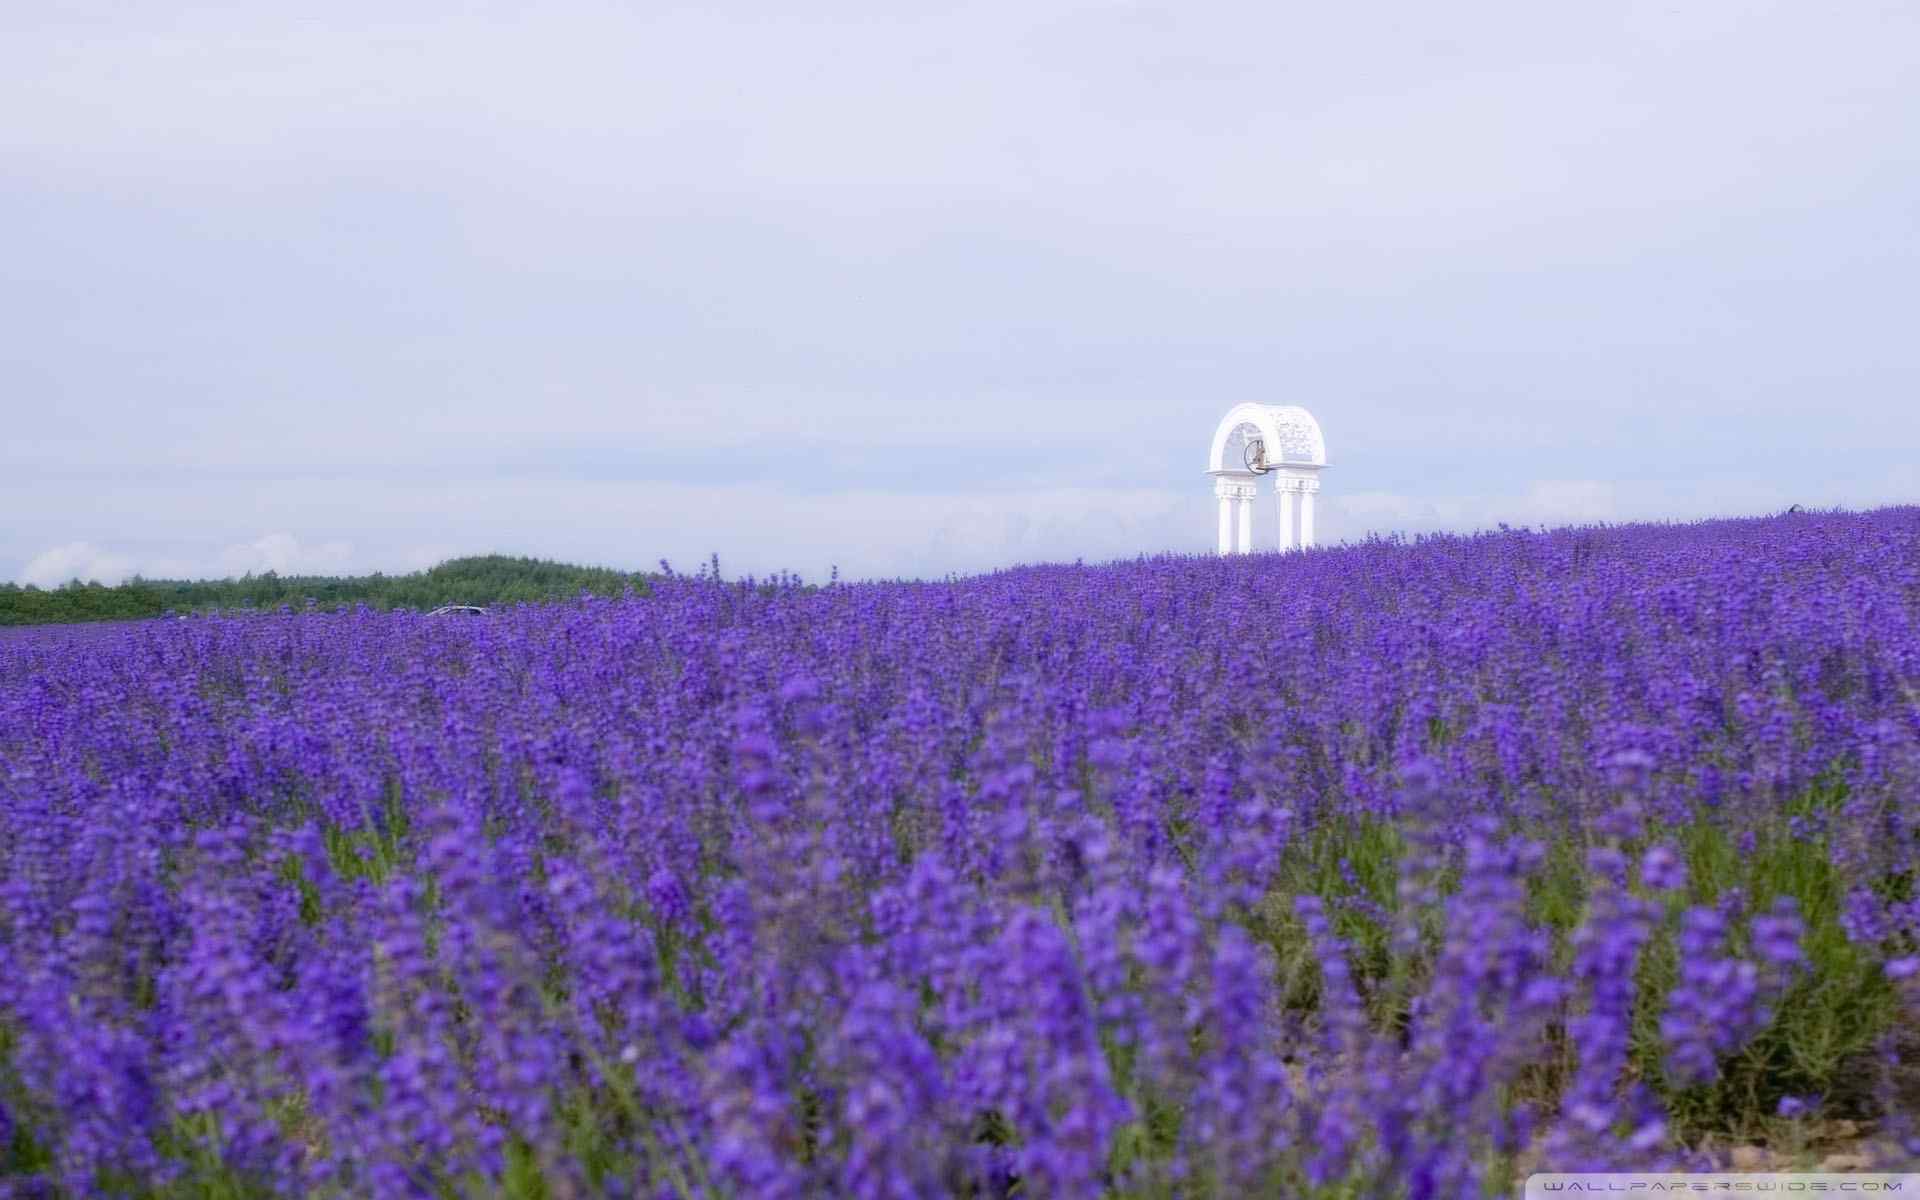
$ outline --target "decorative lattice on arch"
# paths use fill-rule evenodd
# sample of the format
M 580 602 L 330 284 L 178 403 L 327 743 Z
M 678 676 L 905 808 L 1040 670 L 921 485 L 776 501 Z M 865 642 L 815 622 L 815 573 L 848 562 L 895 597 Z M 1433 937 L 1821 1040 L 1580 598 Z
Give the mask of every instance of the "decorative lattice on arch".
M 1319 489 L 1318 473 L 1327 465 L 1324 436 L 1316 419 L 1303 407 L 1245 403 L 1232 407 L 1217 425 L 1209 452 L 1208 473 L 1214 477 L 1219 513 L 1219 553 L 1250 553 L 1253 500 L 1260 475 L 1272 475 L 1277 498 L 1280 550 L 1314 546 L 1315 497 Z M 1257 441 L 1260 454 L 1250 452 L 1249 444 Z

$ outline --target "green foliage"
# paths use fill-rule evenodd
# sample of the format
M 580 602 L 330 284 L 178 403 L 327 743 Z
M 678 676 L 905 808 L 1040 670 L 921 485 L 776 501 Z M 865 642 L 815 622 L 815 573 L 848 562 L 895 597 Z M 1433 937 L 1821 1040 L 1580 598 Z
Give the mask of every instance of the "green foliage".
M 1743 850 L 1739 835 L 1708 814 L 1661 833 L 1675 842 L 1688 866 L 1688 887 L 1661 900 L 1665 915 L 1640 960 L 1630 1070 L 1664 1098 L 1679 1140 L 1690 1144 L 1704 1137 L 1763 1139 L 1781 1097 L 1819 1096 L 1829 1116 L 1869 1116 L 1870 1058 L 1876 1040 L 1896 1028 L 1900 1009 L 1876 954 L 1848 940 L 1840 924 L 1846 890 L 1865 883 L 1906 896 L 1914 881 L 1851 878 L 1834 865 L 1826 841 L 1791 828 L 1792 817 L 1838 804 L 1840 798 L 1820 787 L 1791 803 Z M 1377 1029 L 1404 1028 L 1406 998 L 1426 982 L 1444 918 L 1437 906 L 1412 914 L 1421 934 L 1417 950 L 1396 950 L 1387 921 L 1405 920 L 1396 882 L 1408 841 L 1392 824 L 1370 817 L 1352 817 L 1320 825 L 1290 846 L 1274 891 L 1248 918 L 1250 929 L 1276 951 L 1285 1004 L 1308 1018 L 1319 1009 L 1319 973 L 1311 945 L 1292 910 L 1294 896 L 1311 893 L 1324 899 L 1335 935 L 1347 943 L 1356 986 Z M 1659 1020 L 1679 979 L 1676 938 L 1685 907 L 1737 900 L 1728 951 L 1750 957 L 1749 922 L 1782 895 L 1794 899 L 1807 926 L 1802 942 L 1808 968 L 1772 1008 L 1771 1020 L 1736 1053 L 1724 1058 L 1712 1083 L 1685 1088 L 1667 1079 Z M 1588 913 L 1585 835 L 1569 830 L 1546 843 L 1545 865 L 1529 882 L 1529 919 L 1552 934 L 1561 971 L 1571 962 L 1570 937 Z M 1537 1099 L 1553 1101 L 1568 1062 L 1539 1064 Z M 1446 869 L 1435 880 L 1442 904 L 1458 887 L 1458 871 Z M 1627 846 L 1639 894 L 1637 860 L 1645 845 Z
M 452 603 L 485 606 L 567 599 L 584 591 L 603 597 L 617 596 L 630 587 L 643 595 L 649 588 L 648 576 L 605 568 L 578 566 L 525 557 L 490 555 L 453 559 L 423 571 L 397 575 L 374 574 L 354 577 L 255 575 L 212 581 L 150 580 L 137 577 L 114 587 L 76 580 L 52 589 L 0 583 L 0 626 L 147 618 L 165 614 L 234 609 L 314 606 L 328 611 L 364 604 L 377 609 L 404 608 L 429 609 Z
M 352 831 L 329 823 L 322 827 L 330 868 L 344 879 L 365 878 L 377 885 L 385 883 L 397 870 L 410 865 L 406 839 L 411 827 L 406 808 L 401 799 L 398 781 L 390 779 L 387 784 L 387 796 L 378 814 L 363 808 L 364 821 Z
M 1810 969 L 1774 1007 L 1772 1021 L 1736 1055 L 1722 1063 L 1721 1077 L 1710 1085 L 1670 1092 L 1668 1099 L 1676 1128 L 1683 1131 L 1727 1130 L 1753 1136 L 1784 1095 L 1820 1095 L 1830 1116 L 1865 1115 L 1873 1073 L 1863 1068 L 1877 1038 L 1894 1027 L 1898 1014 L 1897 999 L 1876 955 L 1847 939 L 1840 923 L 1844 894 L 1853 883 L 1833 862 L 1824 838 L 1794 837 L 1784 820 L 1760 837 L 1753 853 L 1742 855 L 1727 830 L 1707 822 L 1696 823 L 1682 834 L 1693 874 L 1690 903 L 1713 903 L 1737 888 L 1745 895 L 1747 912 L 1764 912 L 1777 896 L 1792 897 L 1807 924 L 1802 944 Z M 1672 985 L 1661 967 L 1671 969 L 1671 955 L 1641 982 L 1649 989 Z M 1734 948 L 1747 953 L 1745 922 L 1734 929 Z M 1650 1053 L 1642 1059 L 1642 1070 L 1655 1077 L 1657 1065 Z M 1649 1027 L 1643 1040 L 1650 1049 L 1658 1044 L 1657 1028 Z
M 1660 897 L 1665 917 L 1641 958 L 1631 1072 L 1661 1092 L 1681 1143 L 1733 1138 L 1780 1141 L 1772 1113 L 1783 1095 L 1821 1096 L 1831 1116 L 1863 1111 L 1862 1066 L 1875 1042 L 1899 1020 L 1895 998 L 1875 956 L 1849 941 L 1839 926 L 1845 892 L 1860 883 L 1834 866 L 1826 842 L 1790 826 L 1791 817 L 1839 802 L 1837 797 L 1813 796 L 1791 802 L 1748 846 L 1710 812 L 1660 833 L 1678 846 L 1689 869 L 1684 890 Z M 1243 918 L 1278 953 L 1285 1003 L 1310 1021 L 1318 1005 L 1318 970 L 1291 904 L 1294 896 L 1313 893 L 1326 901 L 1335 931 L 1351 948 L 1354 978 L 1377 1030 L 1404 1027 L 1406 999 L 1430 974 L 1444 919 L 1436 904 L 1407 915 L 1399 882 L 1410 839 L 1389 820 L 1355 816 L 1318 825 L 1288 849 L 1272 894 Z M 1778 896 L 1792 896 L 1806 920 L 1807 971 L 1774 1007 L 1771 1022 L 1736 1053 L 1723 1059 L 1717 1080 L 1683 1088 L 1666 1079 L 1658 1020 L 1679 977 L 1675 938 L 1685 907 L 1718 902 L 1736 891 L 1741 898 L 1728 949 L 1748 955 L 1748 923 Z M 1145 1167 L 1140 1184 L 1117 1192 L 1136 1200 L 1205 1193 L 1209 1166 L 1198 1162 L 1184 1192 L 1150 1168 L 1174 1153 L 1184 1114 L 1155 1095 L 1131 1089 L 1133 1048 L 1106 1043 L 1116 1083 L 1140 1103 L 1139 1115 L 1114 1138 L 1109 1165 L 1116 1179 Z M 561 1104 L 568 1146 L 596 1183 L 641 1167 L 615 1148 L 612 1132 L 645 1126 L 638 1098 L 609 1070 L 607 1088 L 572 1094 Z M 161 1199 L 247 1200 L 265 1194 L 210 1153 L 214 1130 L 203 1117 L 180 1123 L 170 1155 L 185 1171 L 167 1186 L 122 1180 L 123 1194 Z M 1547 843 L 1544 867 L 1531 880 L 1528 915 L 1563 946 L 1588 913 L 1584 835 L 1568 830 Z M 377 880 L 404 863 L 405 813 L 395 797 L 359 831 L 325 830 L 331 866 L 343 875 Z M 555 1195 L 547 1165 L 522 1140 L 509 1139 L 506 1178 L 492 1195 L 537 1200 Z M 51 1169 L 53 1153 L 16 1127 L 11 1144 L 0 1146 L 0 1175 Z M 1374 1194 L 1358 1176 L 1315 1188 L 1303 1178 L 1275 1182 L 1273 1193 L 1331 1198 Z M 662 1156 L 649 1186 L 679 1196 L 706 1194 L 707 1182 L 683 1174 Z M 999 1113 L 986 1112 L 973 1134 L 981 1144 L 1010 1144 L 1018 1135 Z M 1550 1104 L 1567 1063 L 1543 1065 L 1528 1087 Z M 1415 949 L 1396 945 L 1388 924 L 1411 916 L 1420 933 Z M 1431 874 L 1441 904 L 1458 888 L 1458 870 L 1449 864 Z M 284 879 L 303 893 L 302 917 L 317 916 L 308 883 L 290 861 Z M 1875 886 L 1910 895 L 1912 879 L 1874 880 Z M 300 1123 L 297 1101 L 277 1116 L 291 1127 Z M 7 1063 L 7 1031 L 0 1027 L 0 1081 Z M 667 977 L 673 976 L 670 947 L 662 945 Z M 1646 846 L 1637 842 L 1626 849 L 1635 860 Z

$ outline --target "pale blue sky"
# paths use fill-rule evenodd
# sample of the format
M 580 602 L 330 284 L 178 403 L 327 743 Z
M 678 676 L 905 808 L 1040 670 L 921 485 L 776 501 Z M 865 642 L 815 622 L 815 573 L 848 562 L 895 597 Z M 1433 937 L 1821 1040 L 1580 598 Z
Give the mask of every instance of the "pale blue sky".
M 1210 546 L 1214 524 L 1203 458 L 1214 419 L 1244 399 L 1310 406 L 1329 437 L 1323 536 L 1919 500 L 1920 7 L 1909 3 L 1217 3 L 745 4 L 196 4 L 115 2 L 7 6 L 0 14 L 0 322 L 0 578 L 402 568 L 489 548 L 637 567 L 719 556 L 731 571 L 912 575 Z

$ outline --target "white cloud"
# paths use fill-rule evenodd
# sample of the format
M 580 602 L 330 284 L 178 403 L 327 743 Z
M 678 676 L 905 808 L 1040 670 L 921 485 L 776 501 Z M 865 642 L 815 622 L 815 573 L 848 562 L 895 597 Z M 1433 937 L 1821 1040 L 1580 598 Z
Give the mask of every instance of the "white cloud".
M 219 555 L 219 574 L 227 576 L 263 573 L 270 570 L 280 574 L 339 574 L 350 569 L 353 560 L 352 543 L 336 540 L 308 546 L 290 533 L 278 532 L 266 535 L 247 543 L 227 546 Z
M 19 576 L 22 582 L 42 587 L 54 587 L 74 579 L 98 582 L 109 585 L 118 584 L 135 572 L 131 559 L 107 551 L 91 543 L 78 541 L 48 549 L 29 560 Z
M 404 572 L 422 571 L 463 554 L 461 548 L 453 544 L 441 542 L 413 546 L 399 554 L 392 569 Z M 367 567 L 369 571 L 383 568 Z
M 347 574 L 363 569 L 356 563 L 352 543 L 340 539 L 307 544 L 288 532 L 273 532 L 243 543 L 232 544 L 210 554 L 177 549 L 132 551 L 107 547 L 88 541 L 76 541 L 48 549 L 32 557 L 18 574 L 20 582 L 51 588 L 76 578 L 114 586 L 137 574 L 151 579 L 214 578 L 263 573 L 270 570 L 282 574 Z M 426 559 L 430 547 L 405 557 L 404 570 L 420 569 L 449 555 Z
M 1493 491 L 1428 497 L 1388 491 L 1326 494 L 1323 501 L 1327 514 L 1326 526 L 1330 538 L 1359 538 L 1369 533 L 1467 531 L 1490 529 L 1502 524 L 1524 528 L 1671 519 L 1688 520 L 1719 516 L 1752 515 L 1784 508 L 1788 502 L 1777 489 L 1742 487 L 1694 487 L 1669 484 L 1637 484 L 1591 479 L 1549 479 L 1534 482 L 1517 491 Z
M 1920 449 L 1910 411 L 1920 360 L 1908 328 L 1920 177 L 1907 124 L 1920 90 L 1920 7 L 1725 0 L 1581 7 L 1492 0 L 1409 15 L 1393 4 L 1176 6 L 1084 0 L 989 0 L 931 17 L 882 5 L 497 6 L 340 0 L 319 25 L 269 5 L 26 5 L 0 41 L 0 224 L 21 230 L 0 315 L 20 351 L 1 364 L 0 559 L 38 570 L 200 575 L 267 570 L 403 570 L 486 549 L 641 567 L 719 555 L 732 568 L 912 575 L 1210 545 L 1214 516 L 1195 462 L 1217 415 L 1240 398 L 1308 403 L 1325 423 L 1338 467 L 1320 501 L 1325 540 L 1383 531 L 1695 516 L 1912 498 Z
M 129 541 L 74 542 L 45 551 L 30 561 L 20 578 L 46 586 L 80 575 L 112 583 L 136 572 L 151 578 L 207 578 L 273 570 L 285 575 L 417 571 L 458 555 L 501 552 L 633 570 L 653 570 L 662 558 L 690 573 L 717 553 L 728 578 L 790 570 L 819 582 L 836 566 L 844 579 L 936 577 L 1049 561 L 1106 561 L 1162 552 L 1204 553 L 1212 549 L 1216 515 L 1208 481 L 1197 473 L 1186 487 L 1041 486 L 904 492 L 869 489 L 799 491 L 767 480 L 661 483 L 551 478 L 399 485 L 368 481 L 346 493 L 324 480 L 290 480 L 259 505 L 274 522 L 307 520 L 335 536 L 282 531 L 232 540 L 222 495 L 209 490 L 169 525 L 216 531 L 206 541 L 160 543 L 158 526 L 142 518 L 140 489 L 101 487 L 93 500 Z M 1378 533 L 1466 532 L 1485 529 L 1753 515 L 1782 510 L 1798 499 L 1787 479 L 1763 486 L 1732 479 L 1662 482 L 1547 478 L 1517 485 L 1429 495 L 1396 490 L 1325 490 L 1319 496 L 1318 539 L 1328 546 Z M 1825 502 L 1867 507 L 1899 500 L 1910 472 Z M 1273 496 L 1263 490 L 1257 509 L 1258 545 L 1272 538 Z
M 1583 524 L 1618 520 L 1620 516 L 1619 486 L 1611 482 L 1595 480 L 1546 480 L 1531 484 L 1519 504 L 1528 523 L 1543 523 L 1552 525 Z

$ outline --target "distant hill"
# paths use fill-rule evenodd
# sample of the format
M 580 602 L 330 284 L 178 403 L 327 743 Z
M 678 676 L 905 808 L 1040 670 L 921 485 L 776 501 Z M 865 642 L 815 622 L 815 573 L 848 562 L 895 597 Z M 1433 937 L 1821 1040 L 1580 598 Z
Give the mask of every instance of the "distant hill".
M 630 586 L 642 594 L 649 588 L 647 575 L 500 554 L 453 559 L 423 571 L 396 575 L 334 576 L 281 576 L 273 572 L 215 581 L 150 580 L 137 577 L 115 586 L 75 581 L 51 589 L 0 583 L 0 626 L 140 618 L 213 609 L 303 607 L 311 600 L 322 609 L 337 609 L 363 603 L 379 609 L 402 607 L 428 609 L 445 604 L 495 605 L 570 598 L 584 591 L 614 597 Z

